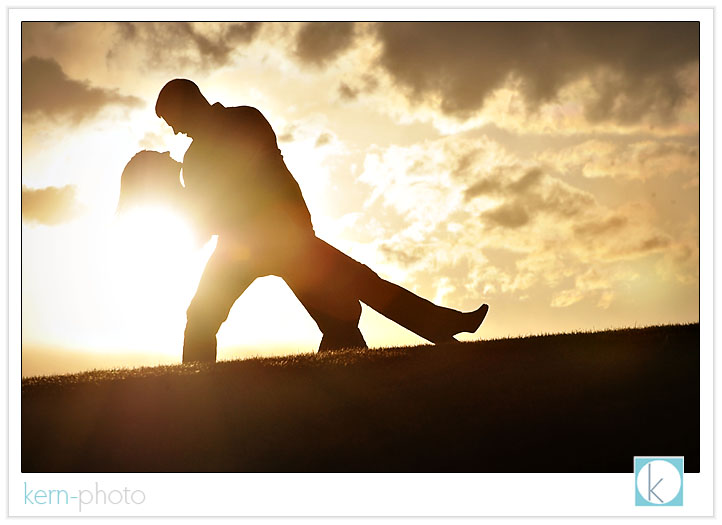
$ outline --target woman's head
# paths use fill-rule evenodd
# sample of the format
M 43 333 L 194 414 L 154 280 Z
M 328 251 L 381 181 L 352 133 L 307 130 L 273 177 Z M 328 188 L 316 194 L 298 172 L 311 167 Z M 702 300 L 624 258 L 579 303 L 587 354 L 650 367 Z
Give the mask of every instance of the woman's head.
M 121 213 L 140 206 L 159 206 L 169 209 L 180 217 L 185 218 L 196 243 L 199 247 L 210 238 L 211 234 L 203 227 L 204 223 L 188 198 L 180 178 L 181 163 L 171 159 L 169 152 L 160 152 L 144 150 L 134 155 L 124 168 L 121 176 L 120 195 L 116 213 Z
M 121 178 L 120 194 L 117 211 L 122 212 L 140 205 L 157 205 L 176 206 L 181 205 L 183 188 L 180 181 L 180 171 L 182 164 L 171 158 L 169 152 L 162 153 L 154 151 L 143 150 L 134 155 L 124 168 Z

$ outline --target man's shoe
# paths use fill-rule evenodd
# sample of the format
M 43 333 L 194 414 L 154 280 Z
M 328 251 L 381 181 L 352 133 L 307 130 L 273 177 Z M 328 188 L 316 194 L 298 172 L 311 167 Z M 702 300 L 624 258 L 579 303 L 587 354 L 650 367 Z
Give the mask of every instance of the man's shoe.
M 464 316 L 465 322 L 464 328 L 459 331 L 472 333 L 476 332 L 483 322 L 488 312 L 489 308 L 488 304 L 482 304 L 478 309 L 472 312 L 468 312 L 461 314 Z
M 441 334 L 429 339 L 435 344 L 442 344 L 456 343 L 460 342 L 453 337 L 456 333 L 467 332 L 472 333 L 476 332 L 483 322 L 489 309 L 488 304 L 482 304 L 477 310 L 470 312 L 456 312 L 460 317 L 459 324 L 450 329 L 450 334 L 449 332 Z

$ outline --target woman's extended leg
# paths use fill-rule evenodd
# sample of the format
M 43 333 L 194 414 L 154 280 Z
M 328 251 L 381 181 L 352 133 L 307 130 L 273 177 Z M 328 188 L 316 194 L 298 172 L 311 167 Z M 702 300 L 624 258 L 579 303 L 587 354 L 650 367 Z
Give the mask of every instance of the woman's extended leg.
M 383 279 L 367 267 L 359 273 L 363 276 L 360 280 L 359 299 L 375 310 L 420 336 L 434 343 L 446 343 L 455 341 L 453 336 L 462 332 L 475 332 L 483 321 L 488 311 L 488 305 L 484 304 L 476 310 L 471 312 L 462 312 L 437 305 L 397 285 Z
M 397 285 L 383 279 L 369 268 L 341 252 L 321 239 L 314 237 L 307 246 L 304 261 L 306 288 L 315 290 L 329 298 L 336 297 L 358 299 L 386 317 L 422 337 L 434 343 L 453 342 L 455 333 L 476 331 L 483 321 L 489 306 L 483 305 L 475 311 L 466 313 L 439 306 Z

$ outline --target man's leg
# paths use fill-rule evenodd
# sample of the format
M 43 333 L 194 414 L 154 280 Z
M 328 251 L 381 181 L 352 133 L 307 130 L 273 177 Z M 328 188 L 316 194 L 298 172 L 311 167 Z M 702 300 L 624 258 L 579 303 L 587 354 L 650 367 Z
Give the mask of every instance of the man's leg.
M 316 323 L 323 335 L 318 350 L 323 351 L 347 348 L 368 348 L 358 327 L 361 311 L 361 303 L 345 281 L 349 278 L 334 258 L 328 257 L 319 247 L 319 240 L 313 235 L 302 231 L 300 235 L 294 235 L 282 244 L 282 249 L 273 251 L 273 273 L 283 278 L 289 287 Z
M 358 327 L 361 311 L 361 305 L 357 298 L 347 295 L 336 287 L 331 279 L 325 285 L 314 290 L 299 285 L 291 278 L 286 281 L 293 292 L 316 323 L 323 335 L 318 350 L 319 352 L 347 348 L 364 348 L 368 347 Z
M 187 311 L 187 321 L 183 349 L 183 363 L 196 361 L 207 362 L 216 362 L 216 335 L 221 325 L 227 318 L 233 304 L 254 280 L 257 276 L 248 263 L 240 261 L 221 245 L 221 239 L 219 239 L 217 248 L 209 260 L 204 270 L 195 295 Z

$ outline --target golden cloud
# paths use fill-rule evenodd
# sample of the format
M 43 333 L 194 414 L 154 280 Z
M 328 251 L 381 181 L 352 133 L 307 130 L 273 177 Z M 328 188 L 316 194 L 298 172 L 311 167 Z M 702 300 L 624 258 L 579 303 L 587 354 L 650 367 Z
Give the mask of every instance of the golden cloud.
M 75 187 L 71 185 L 61 187 L 49 187 L 38 189 L 29 188 L 25 186 L 22 187 L 22 217 L 23 221 L 45 225 L 57 225 L 74 219 L 82 212 L 82 208 L 75 199 Z
M 135 96 L 121 95 L 116 91 L 92 86 L 87 82 L 69 78 L 55 60 L 31 57 L 22 62 L 22 113 L 24 118 L 45 117 L 54 120 L 64 120 L 74 125 L 96 116 L 106 107 L 114 105 L 129 109 L 143 107 L 143 101 Z

